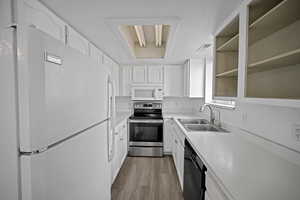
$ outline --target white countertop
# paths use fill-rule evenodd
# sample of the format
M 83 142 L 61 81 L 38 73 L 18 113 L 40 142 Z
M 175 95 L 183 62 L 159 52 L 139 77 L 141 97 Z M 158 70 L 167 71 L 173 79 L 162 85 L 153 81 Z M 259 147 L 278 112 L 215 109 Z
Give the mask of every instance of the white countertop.
M 290 162 L 256 144 L 249 141 L 235 133 L 205 132 L 187 132 L 176 119 L 183 117 L 186 118 L 192 118 L 196 115 L 167 114 L 165 118 L 171 118 L 173 117 L 179 126 L 186 135 L 187 138 L 207 167 L 210 172 L 213 173 L 221 187 L 225 189 L 229 198 L 233 200 L 300 200 L 300 166 Z

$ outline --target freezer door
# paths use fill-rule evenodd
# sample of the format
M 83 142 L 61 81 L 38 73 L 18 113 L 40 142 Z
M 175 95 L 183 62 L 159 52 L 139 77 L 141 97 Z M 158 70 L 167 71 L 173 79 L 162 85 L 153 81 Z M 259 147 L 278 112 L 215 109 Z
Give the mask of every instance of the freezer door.
M 45 152 L 36 155 L 28 156 L 21 156 L 22 176 L 22 200 L 80 200 L 86 199 L 91 200 L 110 200 L 110 169 L 107 157 L 107 146 L 106 139 L 107 121 L 99 125 L 59 145 L 52 148 Z
M 36 29 L 29 27 L 29 78 L 29 109 L 30 145 L 26 144 L 25 140 L 21 140 L 21 151 L 30 151 L 35 149 L 39 149 L 69 136 L 94 124 L 107 119 L 107 73 L 104 67 L 94 61 L 89 56 L 83 55 L 76 50 L 68 47 L 59 41 Z

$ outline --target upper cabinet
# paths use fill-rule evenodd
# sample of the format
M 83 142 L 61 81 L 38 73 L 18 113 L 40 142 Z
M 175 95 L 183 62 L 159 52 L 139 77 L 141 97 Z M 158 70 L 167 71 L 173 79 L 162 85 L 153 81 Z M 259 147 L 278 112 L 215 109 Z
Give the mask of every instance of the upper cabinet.
M 195 98 L 203 98 L 205 94 L 205 64 L 204 59 L 190 59 L 185 63 L 183 77 L 184 75 L 184 95 L 188 97 Z
M 65 23 L 38 2 L 31 0 L 27 0 L 29 1 L 24 1 L 25 15 L 27 19 L 26 20 L 28 23 L 28 25 L 33 26 L 42 31 L 63 42 L 65 42 Z
M 237 97 L 238 83 L 238 77 L 237 79 L 238 71 L 239 49 L 239 16 L 236 16 L 227 26 L 216 35 L 215 40 L 215 62 L 214 67 L 215 65 L 214 72 L 214 97 Z
M 103 55 L 102 58 L 103 58 L 102 62 L 105 68 L 106 67 L 108 71 L 108 72 L 114 83 L 114 86 L 115 96 L 119 96 L 120 95 L 119 86 L 119 71 L 120 69 L 119 64 L 118 64 L 115 62 L 109 57 L 105 55 Z
M 66 44 L 71 47 L 81 52 L 81 53 L 85 55 L 89 55 L 89 41 L 87 40 L 83 37 L 77 32 L 72 28 L 69 25 L 66 30 L 67 31 L 67 35 Z
M 180 97 L 184 96 L 184 67 L 181 65 L 165 65 L 164 68 L 164 95 L 170 97 Z
M 135 84 L 163 84 L 164 71 L 163 66 L 159 65 L 137 65 L 132 67 L 132 83 Z
M 120 75 L 119 73 L 120 81 L 120 96 L 131 96 L 131 87 L 135 85 L 150 86 L 163 86 L 164 90 L 164 96 L 171 97 L 180 97 L 184 96 L 184 84 L 185 80 L 184 75 L 184 66 L 182 65 L 134 65 L 135 66 L 127 65 L 121 65 L 120 68 Z M 198 78 L 202 76 L 200 75 Z
M 132 73 L 132 67 L 129 65 L 122 65 L 119 70 L 120 70 L 119 76 L 120 80 L 119 79 L 120 96 L 129 96 L 131 95 L 131 91 Z
M 294 99 L 300 99 L 300 38 L 300 0 L 256 0 L 251 2 L 248 7 L 249 11 L 248 32 L 248 57 L 246 75 L 246 97 L 267 98 Z
M 132 82 L 135 84 L 146 84 L 148 80 L 147 77 L 147 66 L 143 66 L 144 65 L 140 66 L 133 66 L 132 71 Z
M 149 83 L 158 84 L 163 84 L 164 69 L 163 66 L 158 65 L 160 66 L 155 65 L 153 66 L 149 65 L 148 68 L 148 81 Z
M 92 44 L 90 44 L 90 57 L 96 61 L 97 63 L 102 64 L 103 62 L 103 55 L 101 51 L 96 47 Z

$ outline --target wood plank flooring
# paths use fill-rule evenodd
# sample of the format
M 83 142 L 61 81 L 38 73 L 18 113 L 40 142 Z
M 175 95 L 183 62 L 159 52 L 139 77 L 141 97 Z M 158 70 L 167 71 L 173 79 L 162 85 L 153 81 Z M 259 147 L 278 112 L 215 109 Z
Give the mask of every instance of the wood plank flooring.
M 161 158 L 139 157 L 127 157 L 112 187 L 112 200 L 183 200 L 183 196 L 172 158 L 168 156 Z

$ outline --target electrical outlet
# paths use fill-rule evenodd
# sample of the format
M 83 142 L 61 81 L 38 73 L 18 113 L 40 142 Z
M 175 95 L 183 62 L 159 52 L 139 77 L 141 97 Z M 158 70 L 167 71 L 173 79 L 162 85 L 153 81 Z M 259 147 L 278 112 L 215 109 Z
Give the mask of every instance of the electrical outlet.
M 293 136 L 296 141 L 300 142 L 300 124 L 294 124 L 293 126 L 293 130 L 292 133 L 293 131 Z

